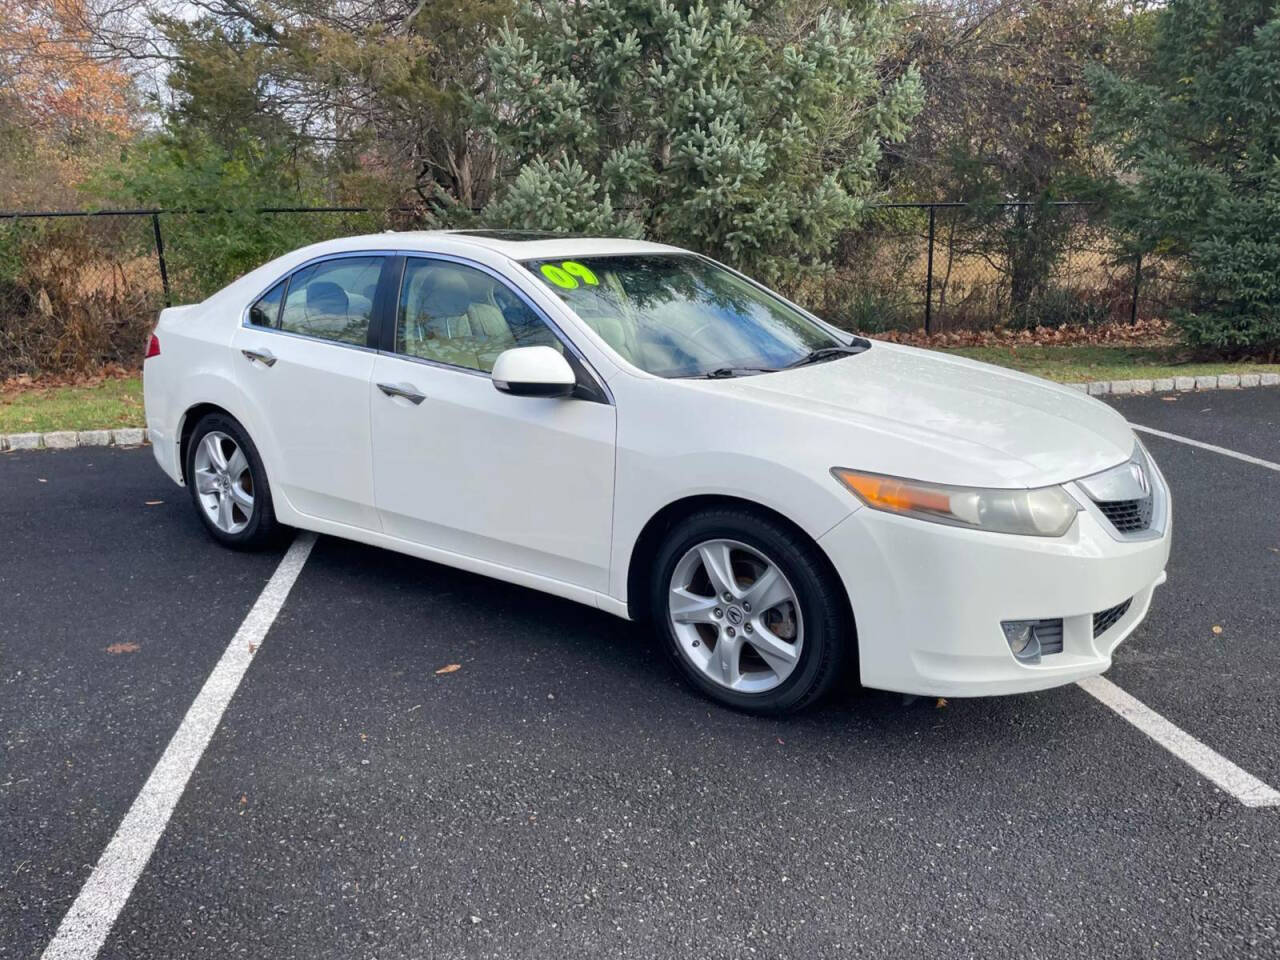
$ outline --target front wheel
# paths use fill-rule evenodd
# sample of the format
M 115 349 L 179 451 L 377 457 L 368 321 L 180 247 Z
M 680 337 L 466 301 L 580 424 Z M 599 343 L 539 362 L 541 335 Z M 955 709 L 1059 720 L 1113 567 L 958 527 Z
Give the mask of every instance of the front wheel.
M 703 693 L 731 707 L 764 714 L 780 714 L 800 710 L 818 701 L 839 677 L 853 638 L 842 590 L 811 540 L 770 518 L 737 508 L 709 509 L 689 517 L 672 532 L 658 553 L 651 582 L 650 612 L 670 655 L 687 679 Z
M 185 475 L 194 506 L 210 535 L 225 546 L 241 549 L 256 549 L 274 544 L 280 528 L 275 518 L 266 472 L 258 453 L 243 427 L 233 418 L 223 413 L 210 413 L 201 418 L 194 428 L 186 449 Z

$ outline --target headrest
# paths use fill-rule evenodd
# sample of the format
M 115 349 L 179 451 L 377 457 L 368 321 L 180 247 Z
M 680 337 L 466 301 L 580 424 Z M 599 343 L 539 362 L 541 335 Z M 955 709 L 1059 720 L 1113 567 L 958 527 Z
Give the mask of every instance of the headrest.
M 425 284 L 421 302 L 423 311 L 429 315 L 437 317 L 453 317 L 465 314 L 473 299 L 470 286 L 465 278 L 459 272 L 448 267 L 438 267 L 433 269 Z
M 346 316 L 349 304 L 347 294 L 338 284 L 327 281 L 320 281 L 309 284 L 306 288 L 306 305 L 308 310 L 328 315 L 339 316 Z

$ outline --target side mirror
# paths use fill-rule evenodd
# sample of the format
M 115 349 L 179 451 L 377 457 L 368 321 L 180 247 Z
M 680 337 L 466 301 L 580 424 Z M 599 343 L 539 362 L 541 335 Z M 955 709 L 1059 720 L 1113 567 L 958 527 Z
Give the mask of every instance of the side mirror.
M 491 375 L 494 387 L 500 391 L 519 396 L 544 397 L 564 397 L 572 394 L 576 385 L 576 375 L 564 356 L 550 346 L 531 346 L 509 349 L 500 354 L 495 361 Z

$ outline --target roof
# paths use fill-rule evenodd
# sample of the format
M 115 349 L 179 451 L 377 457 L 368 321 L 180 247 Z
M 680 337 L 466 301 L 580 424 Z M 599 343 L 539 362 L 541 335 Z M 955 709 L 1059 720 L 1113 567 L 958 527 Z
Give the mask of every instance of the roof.
M 676 247 L 639 240 L 612 238 L 559 235 L 534 231 L 494 230 L 461 230 L 457 231 L 410 231 L 394 233 L 398 245 L 426 250 L 435 249 L 435 242 L 449 240 L 482 247 L 499 253 L 518 261 L 543 259 L 667 252 L 678 251 Z M 386 233 L 378 237 L 385 244 Z

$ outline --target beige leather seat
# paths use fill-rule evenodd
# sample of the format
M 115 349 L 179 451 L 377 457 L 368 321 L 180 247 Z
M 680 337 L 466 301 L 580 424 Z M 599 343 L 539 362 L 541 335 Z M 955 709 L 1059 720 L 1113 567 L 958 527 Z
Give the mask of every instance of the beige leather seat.
M 609 314 L 584 311 L 579 314 L 585 322 L 614 350 L 622 357 L 630 362 L 634 362 L 637 355 L 637 350 L 633 333 L 623 321 L 617 317 Z
M 515 338 L 501 311 L 487 299 L 487 291 L 476 291 L 463 270 L 447 265 L 434 265 L 417 270 L 406 300 L 409 305 L 404 318 L 404 349 L 407 354 L 444 363 L 488 372 L 499 354 L 516 345 Z

